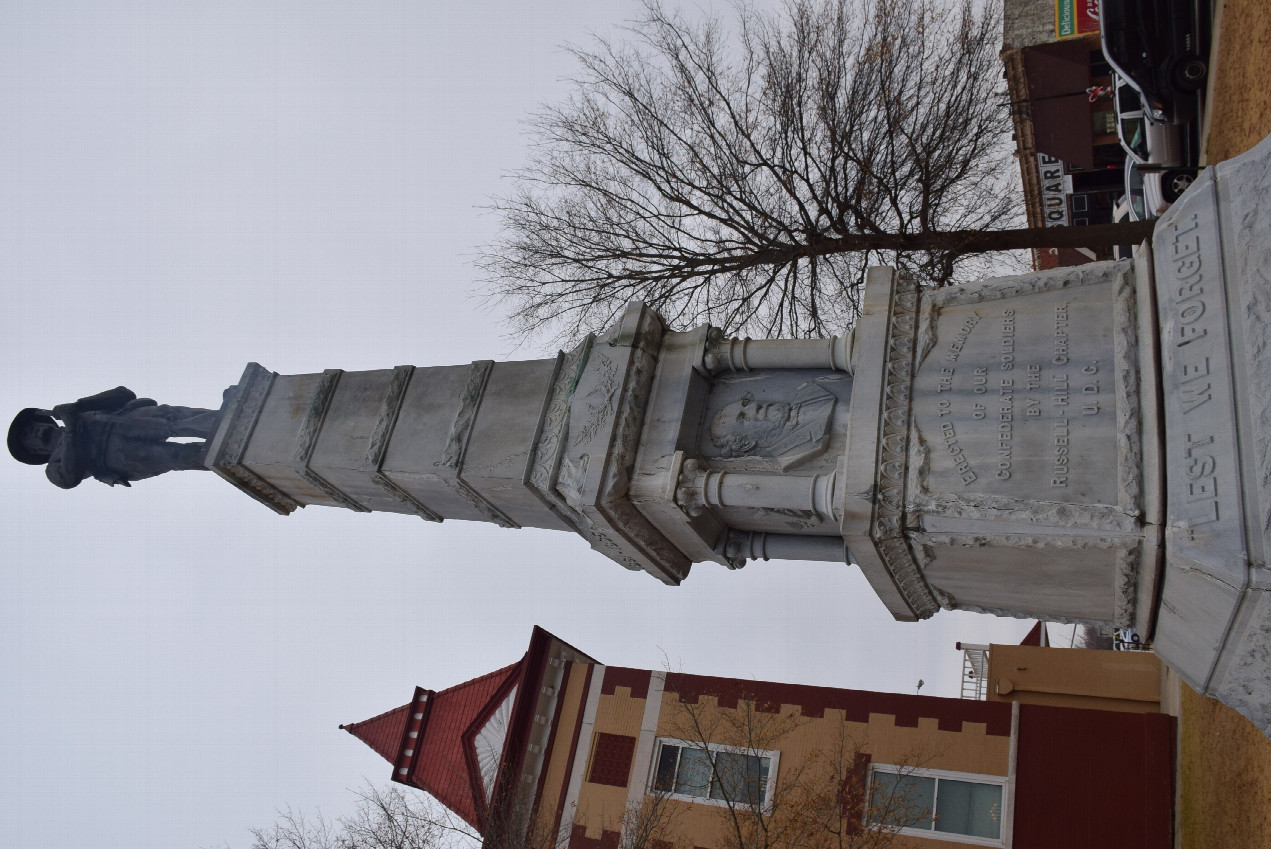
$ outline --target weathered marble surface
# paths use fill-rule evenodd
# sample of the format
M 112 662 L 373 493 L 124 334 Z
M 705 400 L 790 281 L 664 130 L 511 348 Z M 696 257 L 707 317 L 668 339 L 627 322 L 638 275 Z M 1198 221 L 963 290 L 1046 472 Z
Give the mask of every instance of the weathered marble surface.
M 857 369 L 845 470 L 843 533 L 855 558 L 897 618 L 927 617 L 940 607 L 1061 621 L 1127 624 L 1149 621 L 1160 532 L 1145 512 L 1144 484 L 1160 485 L 1144 468 L 1144 438 L 1155 456 L 1155 433 L 1145 433 L 1141 421 L 1156 418 L 1155 396 L 1140 393 L 1140 372 L 1153 362 L 1153 347 L 1138 335 L 1140 288 L 1130 263 L 1106 263 L 981 282 L 970 286 L 928 291 L 893 273 L 875 273 L 867 287 L 864 319 L 858 329 Z
M 331 369 L 320 374 L 279 375 L 252 363 L 226 403 L 222 426 L 210 447 L 207 466 L 250 495 L 283 515 L 307 504 L 414 514 L 431 521 L 455 519 L 491 522 L 507 528 L 534 527 L 576 532 L 599 552 L 628 569 L 644 570 L 668 584 L 679 584 L 694 562 L 709 560 L 737 569 L 752 559 L 847 559 L 834 510 L 837 467 L 843 452 L 852 381 L 847 369 L 852 336 L 823 340 L 729 340 L 707 328 L 675 333 L 649 308 L 633 303 L 614 328 L 553 359 L 351 372 Z
M 1208 171 L 1159 224 L 1153 242 L 1131 262 L 1094 264 L 934 291 L 885 268 L 870 271 L 859 325 L 830 340 L 729 340 L 709 326 L 676 332 L 648 307 L 633 303 L 615 327 L 550 360 L 279 376 L 253 363 L 228 398 L 207 465 L 280 514 L 310 504 L 573 531 L 612 561 L 676 585 L 701 561 L 736 569 L 755 559 L 810 559 L 857 563 L 887 608 L 897 619 L 924 619 L 942 608 L 1137 628 L 1154 636 L 1158 653 L 1197 689 L 1216 695 L 1271 731 L 1271 573 L 1266 562 L 1271 524 L 1271 332 L 1271 214 L 1261 203 L 1271 184 L 1271 143 Z
M 634 303 L 616 327 L 551 360 L 281 375 L 250 365 L 228 403 L 208 466 L 281 513 L 306 505 L 410 513 L 432 521 L 457 519 L 573 531 L 611 560 L 676 585 L 697 561 L 739 568 L 754 559 L 856 560 L 890 611 L 900 619 L 926 618 L 942 608 L 1105 624 L 1131 624 L 1145 618 L 1141 601 L 1152 597 L 1159 536 L 1144 509 L 1143 423 L 1158 415 L 1138 389 L 1144 350 L 1136 332 L 1140 295 L 1129 263 L 991 280 L 958 289 L 930 290 L 885 268 L 870 273 L 862 321 L 853 333 L 829 340 L 727 340 L 711 328 L 671 331 L 654 311 Z
M 1271 187 L 1271 140 L 1265 140 L 1251 152 L 1207 170 L 1161 220 L 1152 239 L 1158 301 L 1165 408 L 1165 462 L 1167 486 L 1166 567 L 1155 643 L 1158 654 L 1194 688 L 1223 700 L 1271 735 L 1271 570 L 1266 566 L 1271 528 L 1271 322 L 1271 219 L 1264 200 Z

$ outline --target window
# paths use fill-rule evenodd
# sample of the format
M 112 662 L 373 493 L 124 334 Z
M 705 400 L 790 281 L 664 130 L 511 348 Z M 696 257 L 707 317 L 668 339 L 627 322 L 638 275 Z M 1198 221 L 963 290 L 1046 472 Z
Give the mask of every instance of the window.
M 487 720 L 473 741 L 478 766 L 487 802 L 491 799 L 498 768 L 508 733 L 508 727 L 518 687 L 514 686 L 499 706 Z
M 1117 130 L 1115 113 L 1108 109 L 1093 112 L 1091 116 L 1092 131 L 1094 135 L 1114 135 Z
M 672 796 L 717 805 L 736 803 L 762 808 L 769 806 L 779 756 L 777 752 L 752 750 L 713 744 L 695 744 L 677 740 L 660 739 L 657 743 L 649 792 L 667 793 Z
M 873 770 L 870 789 L 870 822 L 900 828 L 901 833 L 986 845 L 1002 845 L 1005 778 L 932 770 L 922 770 L 876 765 Z
M 1127 151 L 1141 162 L 1149 161 L 1150 153 L 1148 143 L 1147 121 L 1140 114 L 1128 117 L 1122 117 L 1121 122 L 1120 136 Z

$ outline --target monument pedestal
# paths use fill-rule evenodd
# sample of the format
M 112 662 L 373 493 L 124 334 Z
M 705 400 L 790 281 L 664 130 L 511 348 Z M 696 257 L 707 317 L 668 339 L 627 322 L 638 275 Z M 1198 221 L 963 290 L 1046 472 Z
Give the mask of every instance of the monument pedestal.
M 1271 138 L 1244 155 L 1207 170 L 1159 222 L 1151 244 L 1159 313 L 1167 502 L 1165 576 L 1154 642 L 1157 653 L 1191 686 L 1234 707 L 1271 736 L 1271 570 L 1267 565 L 1271 519 L 1271 338 L 1271 217 L 1264 200 L 1271 183 Z
M 857 335 L 854 390 L 843 470 L 842 531 L 850 550 L 891 612 L 899 619 L 925 618 L 940 608 L 1151 629 L 1161 554 L 1162 510 L 1158 441 L 1159 402 L 1152 377 L 1156 372 L 1153 334 L 1139 334 L 1139 326 L 1150 313 L 1150 277 L 1126 262 L 1083 266 L 942 289 L 923 288 L 888 269 L 872 271 Z
M 843 537 L 880 597 L 899 620 L 930 616 L 938 607 L 1134 628 L 1152 637 L 1157 654 L 1197 691 L 1219 698 L 1271 734 L 1271 369 L 1271 216 L 1262 199 L 1271 187 L 1271 138 L 1248 153 L 1207 170 L 1159 222 L 1150 246 L 1141 246 L 1133 262 L 1099 263 L 944 289 L 921 289 L 888 269 L 871 273 L 854 351 L 855 381 L 840 493 Z

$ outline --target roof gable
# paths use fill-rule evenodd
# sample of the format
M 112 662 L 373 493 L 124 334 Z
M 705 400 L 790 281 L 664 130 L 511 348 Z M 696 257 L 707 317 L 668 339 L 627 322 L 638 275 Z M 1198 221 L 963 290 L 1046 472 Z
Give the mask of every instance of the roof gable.
M 341 727 L 358 737 L 394 765 L 394 780 L 426 790 L 471 825 L 479 828 L 480 803 L 477 798 L 484 795 L 475 751 L 472 747 L 472 732 L 488 721 L 519 679 L 522 662 L 518 662 L 439 692 L 417 690 L 417 701 L 364 721 Z
M 489 716 L 478 717 L 465 736 L 465 744 L 470 745 L 476 762 L 476 771 L 485 801 L 490 802 L 508 736 L 517 689 L 515 684 L 497 703 Z
M 363 721 L 339 726 L 363 742 L 391 763 L 395 761 L 405 730 L 411 705 L 407 704 Z
M 594 663 L 598 662 L 539 627 L 534 628 L 526 654 L 516 663 L 439 692 L 416 687 L 412 702 L 363 722 L 340 726 L 364 741 L 393 765 L 393 780 L 426 791 L 480 832 L 488 809 L 511 812 L 502 827 L 523 828 L 522 813 L 532 809 L 542 781 L 550 739 L 554 734 L 559 692 L 572 662 Z

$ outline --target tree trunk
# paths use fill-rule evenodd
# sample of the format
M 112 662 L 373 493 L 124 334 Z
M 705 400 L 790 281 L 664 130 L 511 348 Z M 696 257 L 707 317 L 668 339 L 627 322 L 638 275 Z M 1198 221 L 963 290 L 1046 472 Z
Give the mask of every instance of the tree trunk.
M 906 234 L 856 234 L 815 240 L 800 252 L 810 256 L 852 251 L 873 250 L 905 252 L 924 251 L 952 251 L 960 254 L 1027 249 L 1072 248 L 1110 248 L 1116 245 L 1133 245 L 1151 237 L 1156 221 L 1135 221 L 1091 225 L 973 231 L 958 231 Z

